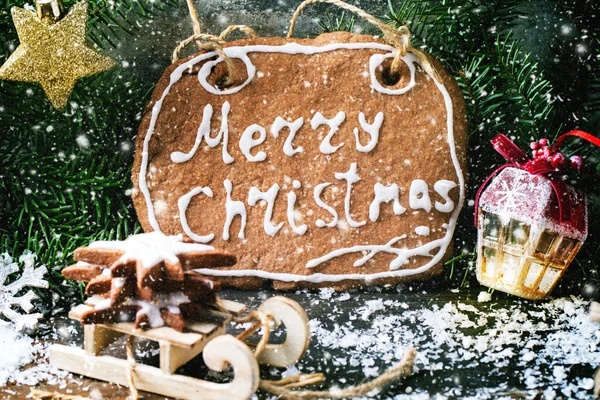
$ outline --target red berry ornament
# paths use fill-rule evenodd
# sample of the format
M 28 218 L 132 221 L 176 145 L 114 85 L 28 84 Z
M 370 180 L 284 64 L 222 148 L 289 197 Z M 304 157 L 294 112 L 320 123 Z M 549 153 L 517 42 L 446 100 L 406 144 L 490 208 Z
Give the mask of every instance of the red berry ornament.
M 549 159 L 552 154 L 552 152 L 550 148 L 546 146 L 544 146 L 542 150 L 542 154 L 544 158 Z
M 580 155 L 575 155 L 570 157 L 570 167 L 579 172 L 583 169 L 584 163 L 583 159 Z
M 556 169 L 560 169 L 564 168 L 567 164 L 567 158 L 561 153 L 555 153 L 555 154 L 551 156 L 550 161 L 551 166 Z
M 530 148 L 533 150 L 537 150 L 539 146 L 540 145 L 536 142 L 531 142 L 530 144 Z

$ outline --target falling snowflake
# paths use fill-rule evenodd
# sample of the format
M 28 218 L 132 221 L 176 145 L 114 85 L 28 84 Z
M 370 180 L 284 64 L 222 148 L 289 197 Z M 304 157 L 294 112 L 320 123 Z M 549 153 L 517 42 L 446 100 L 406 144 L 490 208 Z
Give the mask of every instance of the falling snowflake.
M 18 332 L 24 328 L 33 328 L 42 316 L 40 313 L 29 314 L 34 308 L 32 302 L 36 297 L 35 293 L 31 290 L 19 297 L 17 296 L 22 289 L 26 287 L 48 288 L 48 282 L 42 279 L 47 271 L 45 265 L 34 269 L 35 254 L 26 251 L 19 259 L 19 263 L 18 262 L 13 262 L 13 258 L 6 253 L 0 255 L 0 314 L 6 318 L 0 320 L 0 325 L 7 326 L 14 324 L 14 327 Z M 21 276 L 10 284 L 5 284 L 8 276 L 19 271 L 19 264 L 24 264 Z M 27 314 L 22 314 L 14 309 L 16 307 L 22 310 Z
M 501 181 L 503 189 L 497 192 L 497 193 L 502 196 L 499 201 L 500 204 L 503 204 L 505 212 L 507 210 L 516 208 L 520 206 L 522 202 L 526 199 L 527 195 L 523 192 L 527 184 L 523 182 L 517 181 L 512 182 L 510 186 L 505 181 Z

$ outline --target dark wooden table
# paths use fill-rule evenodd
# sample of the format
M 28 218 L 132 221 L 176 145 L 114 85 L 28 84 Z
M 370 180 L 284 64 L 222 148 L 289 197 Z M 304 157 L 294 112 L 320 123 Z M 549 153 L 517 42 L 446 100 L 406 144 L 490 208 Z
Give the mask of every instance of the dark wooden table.
M 313 337 L 309 351 L 297 365 L 287 371 L 263 367 L 262 378 L 275 379 L 285 374 L 321 372 L 326 374 L 327 382 L 319 387 L 325 389 L 332 386 L 343 387 L 357 384 L 373 377 L 398 362 L 407 346 L 414 346 L 418 352 L 415 373 L 405 381 L 394 384 L 374 397 L 379 399 L 426 398 L 441 396 L 453 398 L 553 398 L 592 398 L 591 381 L 595 368 L 600 364 L 600 325 L 590 322 L 587 315 L 587 302 L 575 299 L 563 299 L 541 302 L 529 302 L 495 292 L 491 302 L 481 303 L 476 300 L 479 291 L 456 293 L 449 291 L 431 292 L 411 291 L 410 284 L 396 288 L 336 293 L 325 290 L 314 292 L 300 291 L 284 293 L 304 306 L 311 322 Z M 76 376 L 66 380 L 67 386 L 60 388 L 38 385 L 40 389 L 87 396 L 94 391 L 109 399 L 125 399 L 129 389 Z M 229 291 L 222 292 L 222 297 L 238 301 L 255 308 L 267 298 L 280 293 L 269 291 Z M 178 372 L 219 381 L 228 377 L 208 372 L 199 357 Z M 23 398 L 31 388 L 10 386 L 0 390 L 2 398 Z M 55 332 L 61 325 L 74 323 L 62 316 L 53 321 Z M 78 334 L 73 337 L 72 343 L 81 346 L 81 328 L 75 324 Z M 144 393 L 143 399 L 161 399 L 165 397 Z M 260 392 L 258 398 L 274 398 Z

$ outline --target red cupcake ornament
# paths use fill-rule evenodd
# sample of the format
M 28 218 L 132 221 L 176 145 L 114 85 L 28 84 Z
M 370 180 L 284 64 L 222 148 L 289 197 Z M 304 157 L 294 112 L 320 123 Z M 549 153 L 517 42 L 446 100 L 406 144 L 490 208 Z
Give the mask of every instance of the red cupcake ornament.
M 504 135 L 498 135 L 492 141 L 493 147 L 509 162 L 493 172 L 477 193 L 475 223 L 478 228 L 477 263 L 477 279 L 485 286 L 529 299 L 543 299 L 550 293 L 576 255 L 588 235 L 587 196 L 583 192 L 565 183 L 563 179 L 565 168 L 569 167 L 579 172 L 583 166 L 583 159 L 577 155 L 567 159 L 559 150 L 564 139 L 570 136 L 576 136 L 600 146 L 600 139 L 581 131 L 573 131 L 563 135 L 551 147 L 546 138 L 530 144 L 534 159 L 529 159 L 525 153 Z

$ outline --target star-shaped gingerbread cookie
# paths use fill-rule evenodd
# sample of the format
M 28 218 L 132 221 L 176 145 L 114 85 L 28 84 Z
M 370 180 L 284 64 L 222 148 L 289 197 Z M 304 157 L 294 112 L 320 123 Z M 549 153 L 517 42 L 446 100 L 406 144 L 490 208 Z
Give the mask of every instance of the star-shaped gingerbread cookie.
M 181 236 L 166 236 L 160 233 L 154 232 L 145 234 L 134 235 L 123 241 L 99 241 L 76 250 L 74 256 L 77 263 L 63 270 L 63 275 L 69 279 L 87 282 L 86 291 L 87 295 L 100 295 L 106 298 L 82 316 L 82 323 L 113 323 L 129 321 L 135 321 L 137 328 L 151 328 L 166 325 L 179 331 L 183 329 L 185 319 L 196 319 L 212 305 L 214 305 L 219 287 L 217 283 L 192 271 L 196 268 L 209 268 L 234 265 L 236 261 L 235 257 L 227 253 L 216 251 L 213 247 L 200 244 L 185 242 Z

